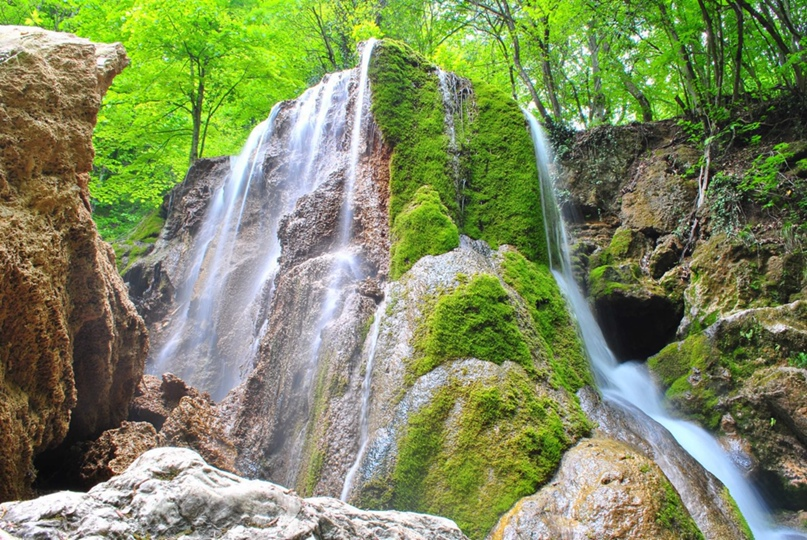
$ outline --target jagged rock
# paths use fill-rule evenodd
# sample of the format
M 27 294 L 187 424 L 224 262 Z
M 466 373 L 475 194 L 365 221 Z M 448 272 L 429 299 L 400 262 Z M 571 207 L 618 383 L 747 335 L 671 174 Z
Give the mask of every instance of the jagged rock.
M 565 454 L 558 472 L 550 483 L 534 495 L 520 500 L 512 510 L 503 516 L 489 536 L 490 540 L 550 540 L 561 538 L 570 540 L 599 539 L 665 539 L 676 540 L 704 538 L 682 504 L 678 495 L 657 465 L 627 445 L 608 439 L 584 439 Z
M 453 522 L 443 518 L 403 512 L 376 512 L 360 510 L 334 499 L 324 498 L 302 499 L 290 491 L 271 483 L 244 479 L 211 467 L 195 453 L 187 449 L 161 448 L 145 453 L 120 475 L 86 493 L 62 492 L 23 502 L 0 504 L 0 528 L 11 534 L 25 538 L 57 539 L 66 538 L 145 537 L 240 540 L 321 538 L 327 540 L 362 538 L 421 540 L 461 540 L 466 538 Z
M 138 385 L 130 407 L 129 416 L 129 420 L 135 422 L 147 422 L 153 425 L 157 430 L 161 429 L 163 424 L 171 411 L 165 402 L 161 386 L 162 382 L 160 378 L 149 374 L 145 374 Z
M 182 398 L 189 396 L 194 400 L 198 399 L 202 401 L 209 400 L 209 396 L 206 397 L 200 392 L 175 375 L 170 373 L 164 373 L 161 378 L 148 374 L 144 375 L 137 388 L 130 407 L 129 420 L 136 422 L 149 422 L 159 431 L 168 417 L 177 406 Z
M 93 155 L 91 137 L 101 99 L 113 79 L 129 62 L 121 45 L 99 45 L 68 34 L 59 34 L 29 27 L 0 27 L 0 200 L 0 343 L 0 363 L 5 367 L 0 378 L 0 478 L 0 500 L 24 496 L 33 477 L 32 458 L 68 437 L 73 441 L 97 435 L 125 419 L 129 402 L 142 373 L 148 342 L 145 328 L 115 270 L 113 250 L 101 240 L 92 221 L 87 187 Z
M 164 446 L 177 446 L 190 448 L 200 453 L 205 460 L 216 467 L 230 471 L 235 471 L 236 448 L 233 442 L 226 434 L 226 428 L 221 419 L 215 404 L 210 400 L 209 395 L 187 395 L 181 398 L 163 425 L 159 434 L 160 444 Z
M 84 484 L 88 486 L 93 486 L 123 472 L 143 453 L 157 446 L 157 433 L 151 424 L 144 422 L 123 422 L 120 428 L 105 431 L 98 439 L 90 443 L 82 458 L 79 473 Z
M 747 452 L 753 459 L 752 465 L 763 472 L 761 480 L 768 492 L 776 495 L 781 506 L 793 510 L 803 510 L 807 505 L 807 370 L 793 367 L 772 367 L 758 370 L 746 381 L 735 398 L 731 398 L 736 426 L 736 435 L 741 436 Z
M 656 149 L 643 156 L 636 165 L 631 181 L 622 187 L 621 218 L 622 225 L 641 232 L 652 239 L 672 233 L 682 224 L 693 211 L 697 194 L 697 182 L 694 175 L 701 152 L 686 146 L 678 146 L 671 149 Z

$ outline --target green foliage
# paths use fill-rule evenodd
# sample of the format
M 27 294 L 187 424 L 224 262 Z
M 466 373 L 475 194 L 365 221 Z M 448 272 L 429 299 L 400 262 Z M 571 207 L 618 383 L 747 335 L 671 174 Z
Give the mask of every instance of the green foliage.
M 799 351 L 796 355 L 791 357 L 789 360 L 789 365 L 803 369 L 807 369 L 807 352 Z
M 764 208 L 773 208 L 778 202 L 778 190 L 780 181 L 783 177 L 782 172 L 788 161 L 794 154 L 789 149 L 789 143 L 781 143 L 774 146 L 770 152 L 759 156 L 754 160 L 752 168 L 748 171 L 738 186 L 742 191 L 751 193 L 755 200 L 761 203 Z
M 390 278 L 397 279 L 424 255 L 438 255 L 459 247 L 459 235 L 457 227 L 448 215 L 448 209 L 441 203 L 439 194 L 429 185 L 417 189 L 408 207 L 397 215 L 392 226 Z
M 534 264 L 517 252 L 506 252 L 502 265 L 504 281 L 516 290 L 525 301 L 536 328 L 541 336 L 553 374 L 553 382 L 573 393 L 586 384 L 592 384 L 593 380 L 587 359 L 576 331 L 576 327 L 567 310 L 566 303 L 551 273 L 546 266 Z
M 517 104 L 495 88 L 482 82 L 474 82 L 477 110 L 477 114 L 471 127 L 470 155 L 469 164 L 470 178 L 464 194 L 467 202 L 463 223 L 463 232 L 474 238 L 481 238 L 494 247 L 504 244 L 513 245 L 530 260 L 547 264 L 548 259 L 541 204 L 539 180 L 531 137 L 522 113 Z
M 740 230 L 742 214 L 742 194 L 739 188 L 739 181 L 733 176 L 719 171 L 711 180 L 707 202 L 709 206 L 712 231 L 718 234 L 735 235 Z
M 664 478 L 661 506 L 656 517 L 656 522 L 665 529 L 674 533 L 675 537 L 684 540 L 703 540 L 704 537 L 691 517 L 684 507 L 678 494 L 667 480 Z
M 412 368 L 413 376 L 421 376 L 446 361 L 464 358 L 475 358 L 500 364 L 508 360 L 521 364 L 529 372 L 534 372 L 530 351 L 517 323 L 515 310 L 510 303 L 509 297 L 497 278 L 491 275 L 482 274 L 476 276 L 466 285 L 460 285 L 452 293 L 441 296 L 424 322 L 423 332 L 416 344 L 416 349 L 421 356 L 414 361 Z
M 553 474 L 566 448 L 587 429 L 583 416 L 565 430 L 555 402 L 538 396 L 528 376 L 521 371 L 512 371 L 492 388 L 489 381 L 454 380 L 437 392 L 427 405 L 411 416 L 405 433 L 399 442 L 398 460 L 391 476 L 388 507 L 444 515 L 454 520 L 471 539 L 483 539 L 500 517 L 521 497 L 531 494 Z

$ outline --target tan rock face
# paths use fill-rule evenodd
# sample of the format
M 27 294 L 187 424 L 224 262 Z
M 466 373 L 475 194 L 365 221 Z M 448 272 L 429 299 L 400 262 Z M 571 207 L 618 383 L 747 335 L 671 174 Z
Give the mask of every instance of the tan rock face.
M 97 440 L 92 442 L 83 457 L 80 467 L 80 476 L 85 485 L 90 486 L 103 482 L 124 471 L 143 453 L 157 446 L 157 433 L 151 424 L 144 422 L 123 422 L 120 428 L 105 431 Z
M 521 500 L 509 513 L 504 516 L 489 537 L 493 540 L 537 539 L 617 539 L 691 539 L 703 537 L 684 509 L 679 497 L 661 471 L 654 463 L 624 444 L 608 439 L 590 439 L 582 441 L 564 456 L 560 469 L 553 481 L 536 494 Z
M 101 99 L 112 79 L 129 63 L 121 45 L 97 45 L 74 36 L 21 27 L 0 27 L 0 258 L 0 440 L 0 500 L 25 496 L 33 476 L 32 459 L 36 454 L 61 442 L 67 436 L 77 441 L 117 425 L 126 417 L 129 401 L 141 374 L 148 345 L 144 324 L 135 311 L 116 272 L 111 248 L 100 239 L 91 218 L 87 186 L 93 155 L 91 137 Z

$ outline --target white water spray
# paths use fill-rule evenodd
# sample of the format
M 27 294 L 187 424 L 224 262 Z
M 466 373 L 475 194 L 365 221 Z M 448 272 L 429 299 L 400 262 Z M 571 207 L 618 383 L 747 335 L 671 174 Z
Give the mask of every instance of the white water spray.
M 629 411 L 634 408 L 642 412 L 658 424 L 654 427 L 667 429 L 680 445 L 708 471 L 716 477 L 727 487 L 757 540 L 777 540 L 807 538 L 799 532 L 772 527 L 768 510 L 756 491 L 729 456 L 709 433 L 695 424 L 674 418 L 666 411 L 661 394 L 645 367 L 637 363 L 620 364 L 610 350 L 587 302 L 580 291 L 572 275 L 566 230 L 560 216 L 548 167 L 549 159 L 548 146 L 538 123 L 532 114 L 525 112 L 531 131 L 541 182 L 542 201 L 547 231 L 552 271 L 577 320 L 583 341 L 604 398 Z M 658 452 L 663 452 L 662 448 L 654 448 Z

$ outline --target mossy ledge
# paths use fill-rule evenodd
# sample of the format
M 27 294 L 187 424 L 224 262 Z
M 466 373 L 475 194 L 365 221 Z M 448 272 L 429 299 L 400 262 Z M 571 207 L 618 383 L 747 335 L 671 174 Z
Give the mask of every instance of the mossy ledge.
M 540 200 L 540 189 L 532 142 L 526 122 L 517 104 L 505 94 L 482 82 L 474 82 L 475 110 L 460 149 L 460 169 L 467 178 L 465 189 L 459 194 L 449 161 L 448 138 L 445 132 L 445 115 L 436 67 L 406 46 L 391 40 L 383 40 L 376 46 L 369 70 L 372 92 L 372 112 L 386 143 L 392 147 L 389 214 L 392 230 L 392 279 L 398 278 L 425 254 L 435 255 L 457 247 L 450 242 L 424 244 L 422 230 L 435 225 L 422 222 L 436 216 L 436 208 L 413 213 L 413 205 L 417 206 L 421 187 L 428 186 L 438 195 L 447 216 L 462 234 L 486 241 L 493 249 L 505 244 L 513 245 L 531 261 L 547 263 L 547 251 Z M 442 219 L 441 232 L 452 228 Z M 403 214 L 408 214 L 405 224 L 397 222 Z M 461 210 L 459 199 L 465 201 Z
M 438 255 L 459 247 L 459 233 L 457 227 L 448 214 L 448 208 L 441 202 L 439 193 L 427 184 L 417 190 L 410 204 L 397 215 L 392 226 L 391 266 L 390 273 L 392 279 L 397 279 L 424 255 Z
M 451 360 L 463 358 L 476 358 L 500 364 L 508 360 L 521 364 L 530 374 L 535 372 L 529 348 L 517 324 L 515 310 L 510 304 L 508 294 L 494 275 L 481 274 L 474 277 L 468 284 L 457 287 L 452 293 L 440 296 L 430 315 L 426 318 L 424 331 L 417 341 L 415 348 L 421 355 L 411 368 L 415 377 L 423 375 L 442 363 Z

